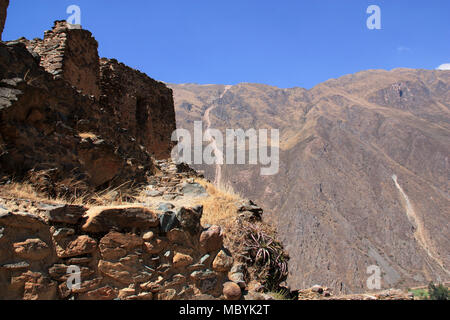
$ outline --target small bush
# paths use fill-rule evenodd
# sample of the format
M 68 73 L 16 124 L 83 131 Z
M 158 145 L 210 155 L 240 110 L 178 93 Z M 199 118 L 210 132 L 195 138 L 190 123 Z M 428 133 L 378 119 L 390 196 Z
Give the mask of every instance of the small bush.
M 427 300 L 429 299 L 429 295 L 428 290 L 424 289 L 415 289 L 410 291 L 414 294 L 414 297 L 416 297 L 421 300 Z
M 433 282 L 431 282 L 428 287 L 429 292 L 429 296 L 430 300 L 448 300 L 449 298 L 449 292 L 448 288 L 441 284 L 440 283 L 437 287 Z

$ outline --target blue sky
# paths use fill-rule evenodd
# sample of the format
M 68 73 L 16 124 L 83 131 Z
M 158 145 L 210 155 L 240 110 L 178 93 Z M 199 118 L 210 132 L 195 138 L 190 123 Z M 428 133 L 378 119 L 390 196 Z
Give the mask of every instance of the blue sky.
M 11 0 L 3 40 L 12 40 L 24 36 L 28 38 L 43 37 L 43 32 L 51 28 L 54 20 L 67 18 L 66 9 L 69 5 L 76 4 L 81 8 L 81 21 L 83 28 L 90 30 L 99 42 L 99 54 L 103 57 L 114 58 L 159 80 L 173 83 L 234 84 L 241 82 L 263 83 L 286 88 L 297 86 L 309 88 L 321 82 L 347 74 L 369 69 L 392 69 L 398 67 L 433 69 L 444 63 L 450 63 L 450 1 L 446 0 L 276 0 L 229 0 L 225 1 L 209 0 L 132 0 L 128 1 L 106 0 Z M 369 30 L 366 26 L 366 21 L 369 16 L 366 12 L 369 5 L 378 5 L 381 9 L 382 30 Z

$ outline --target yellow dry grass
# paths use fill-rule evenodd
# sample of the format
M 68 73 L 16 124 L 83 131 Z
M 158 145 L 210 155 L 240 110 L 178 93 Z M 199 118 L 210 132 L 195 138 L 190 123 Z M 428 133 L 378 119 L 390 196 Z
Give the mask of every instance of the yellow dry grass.
M 37 191 L 32 185 L 28 183 L 16 182 L 11 183 L 0 186 L 0 196 L 4 198 L 15 199 L 21 199 L 34 201 L 38 202 L 55 203 L 69 203 L 79 205 L 83 205 L 85 201 L 85 196 L 80 196 L 73 199 L 60 199 L 62 198 L 51 199 L 44 194 Z
M 237 207 L 235 203 L 243 199 L 242 197 L 234 191 L 232 187 L 228 185 L 222 185 L 216 186 L 203 179 L 196 179 L 196 182 L 203 186 L 209 194 L 209 197 L 200 200 L 200 204 L 204 207 L 202 220 L 202 224 L 218 225 L 226 227 L 233 223 L 236 217 Z
M 32 184 L 24 182 L 13 182 L 11 183 L 0 186 L 0 197 L 11 199 L 21 199 L 49 203 L 60 204 L 65 203 L 75 205 L 82 205 L 87 207 L 96 206 L 109 206 L 128 205 L 133 204 L 134 201 L 128 201 L 123 199 L 133 199 L 127 192 L 122 191 L 117 188 L 104 190 L 104 191 L 92 194 L 82 194 L 66 198 L 59 197 L 54 199 L 49 197 L 43 193 L 36 191 Z
M 65 203 L 77 205 L 82 205 L 88 208 L 99 206 L 109 206 L 132 205 L 135 203 L 142 203 L 145 198 L 138 195 L 139 190 L 135 190 L 136 194 L 132 195 L 120 187 L 112 189 L 108 189 L 97 193 L 81 194 L 67 198 L 59 197 L 51 200 L 47 195 L 36 190 L 30 182 L 13 182 L 0 186 L 0 197 L 11 199 L 24 199 L 39 202 L 53 203 L 58 204 Z M 204 206 L 204 213 L 201 221 L 203 225 L 219 225 L 227 229 L 234 226 L 237 213 L 237 207 L 236 203 L 241 201 L 243 198 L 227 185 L 216 186 L 209 182 L 203 179 L 196 179 L 196 182 L 203 186 L 206 190 L 209 196 L 204 198 L 184 199 L 173 203 L 177 205 L 190 206 L 200 204 Z M 157 203 L 160 199 L 152 199 Z M 146 200 L 150 200 L 147 196 Z
M 26 199 L 39 201 L 40 200 L 47 199 L 43 195 L 39 194 L 30 184 L 17 183 L 15 182 L 4 185 L 0 187 L 0 195 L 4 197 L 20 199 Z

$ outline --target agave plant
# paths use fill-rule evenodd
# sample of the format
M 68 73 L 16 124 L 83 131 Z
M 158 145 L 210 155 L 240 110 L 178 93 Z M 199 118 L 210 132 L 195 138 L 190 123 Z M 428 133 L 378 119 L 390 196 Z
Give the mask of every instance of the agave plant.
M 251 225 L 245 228 L 246 234 L 246 239 L 244 243 L 245 249 L 252 256 L 255 263 L 261 266 L 269 267 L 269 275 L 276 282 L 282 281 L 286 277 L 288 270 L 287 258 L 284 252 L 282 245 L 272 237 L 268 235 L 257 225 Z

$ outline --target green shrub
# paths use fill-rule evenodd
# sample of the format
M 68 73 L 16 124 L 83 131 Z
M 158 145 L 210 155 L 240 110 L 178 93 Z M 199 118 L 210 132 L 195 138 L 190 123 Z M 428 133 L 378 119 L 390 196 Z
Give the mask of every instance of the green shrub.
M 448 288 L 441 284 L 440 283 L 437 287 L 433 282 L 431 282 L 428 287 L 430 300 L 448 300 L 449 298 L 449 292 Z
M 427 289 L 415 289 L 410 291 L 414 294 L 414 297 L 416 297 L 421 300 L 428 300 L 429 298 L 429 294 Z

